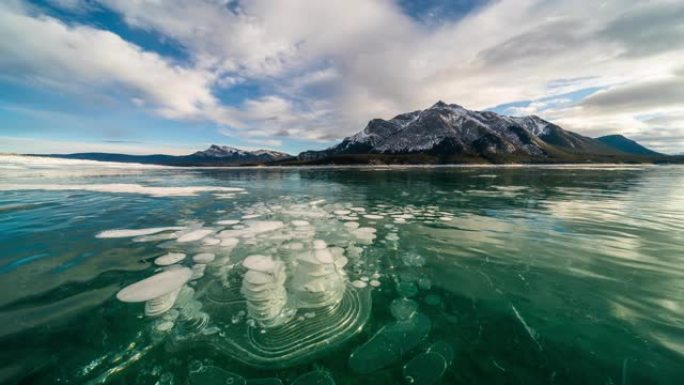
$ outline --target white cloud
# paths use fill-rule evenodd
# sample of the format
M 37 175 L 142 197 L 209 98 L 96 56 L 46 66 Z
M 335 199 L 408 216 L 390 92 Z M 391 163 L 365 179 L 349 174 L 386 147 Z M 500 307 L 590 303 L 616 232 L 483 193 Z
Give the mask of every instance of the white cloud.
M 18 62 L 9 67 L 50 82 L 71 76 L 83 84 L 121 83 L 136 92 L 136 104 L 171 118 L 217 121 L 233 134 L 262 140 L 288 136 L 304 139 L 340 138 L 361 129 L 373 117 L 391 117 L 399 113 L 429 106 L 439 99 L 479 109 L 522 100 L 536 101 L 519 113 L 537 113 L 588 135 L 618 131 L 637 136 L 649 131 L 654 123 L 638 118 L 653 113 L 664 118 L 681 115 L 683 107 L 677 100 L 676 66 L 684 61 L 684 28 L 680 22 L 684 7 L 681 1 L 608 0 L 592 6 L 581 6 L 571 0 L 502 0 L 491 3 L 458 20 L 430 26 L 410 18 L 391 0 L 312 0 L 228 2 L 224 0 L 144 0 L 132 1 L 96 0 L 115 11 L 133 28 L 153 31 L 181 45 L 190 59 L 182 66 L 159 55 L 145 51 L 111 33 L 84 26 L 68 26 L 56 20 L 4 10 L 0 33 L 14 37 L 0 44 Z M 245 81 L 263 85 L 263 94 L 227 107 L 211 91 L 219 87 L 225 92 Z M 547 99 L 588 87 L 602 87 L 607 91 L 590 97 L 584 105 L 572 106 L 567 101 L 552 103 Z M 656 86 L 673 92 L 647 100 L 625 99 L 628 92 L 647 94 Z M 666 132 L 677 138 L 684 130 L 677 119 L 669 119 Z M 85 60 L 67 60 L 78 55 Z

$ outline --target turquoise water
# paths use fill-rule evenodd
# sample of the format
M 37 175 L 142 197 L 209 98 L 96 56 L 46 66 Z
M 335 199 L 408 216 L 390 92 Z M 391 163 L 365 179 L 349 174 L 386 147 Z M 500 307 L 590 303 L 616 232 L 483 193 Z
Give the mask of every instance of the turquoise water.
M 180 169 L 0 157 L 0 383 L 229 384 L 682 384 L 684 377 L 684 167 L 481 167 L 372 169 Z M 287 248 L 297 242 L 307 251 L 315 239 L 325 241 L 338 258 L 346 258 L 340 269 L 346 287 L 342 301 L 326 309 L 300 309 L 283 325 L 266 329 L 251 319 L 239 290 L 245 271 L 240 262 L 249 254 L 267 255 L 286 265 L 288 296 L 295 290 L 292 263 L 301 251 Z M 171 310 L 158 317 L 145 316 L 145 304 L 118 301 L 117 291 L 168 268 L 155 266 L 155 259 L 171 251 L 188 254 L 178 265 L 193 268 L 192 255 L 214 253 L 203 274 L 185 284 Z M 167 227 L 181 227 L 145 237 L 106 237 L 106 230 Z M 267 222 L 283 227 L 252 236 L 239 233 Z M 182 237 L 197 229 L 210 231 L 202 240 L 180 242 Z M 376 229 L 372 236 L 356 234 L 347 221 Z M 234 248 L 205 241 L 235 237 L 239 242 Z M 237 220 L 236 224 L 218 225 L 218 221 Z M 202 185 L 201 192 L 182 188 Z M 300 231 L 294 221 L 307 221 Z

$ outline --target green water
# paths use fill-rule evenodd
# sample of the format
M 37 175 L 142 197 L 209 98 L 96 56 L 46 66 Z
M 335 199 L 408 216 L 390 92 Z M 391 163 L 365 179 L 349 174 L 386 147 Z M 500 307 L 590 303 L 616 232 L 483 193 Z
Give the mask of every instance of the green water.
M 684 384 L 684 167 L 551 167 L 384 169 L 245 169 L 197 170 L 162 168 L 98 167 L 87 163 L 47 164 L 1 159 L 0 178 L 0 383 L 223 384 L 293 383 L 382 384 L 423 383 L 452 384 Z M 170 250 L 186 250 L 189 256 L 207 248 L 221 258 L 221 248 L 168 241 L 136 242 L 131 238 L 95 238 L 100 231 L 182 225 L 227 230 L 215 222 L 260 213 L 259 220 L 292 220 L 283 213 L 290 207 L 309 207 L 329 213 L 325 218 L 309 219 L 318 238 L 352 251 L 342 223 L 353 220 L 378 231 L 371 244 L 356 243 L 361 251 L 346 267 L 349 281 L 378 281 L 357 291 L 369 294 L 372 307 L 362 329 L 291 364 L 286 358 L 260 368 L 236 354 L 228 342 L 244 339 L 246 317 L 234 321 L 240 305 L 226 305 L 227 280 L 240 278 L 240 269 L 209 262 L 204 276 L 189 283 L 209 320 L 202 330 L 191 330 L 177 322 L 169 333 L 154 331 L 161 320 L 144 316 L 144 305 L 117 301 L 115 295 L 121 288 L 155 274 L 154 259 Z M 402 325 L 390 303 L 405 298 L 418 308 L 399 314 L 410 322 L 393 341 L 407 346 L 398 353 L 390 343 L 363 350 L 380 330 Z M 120 183 L 164 187 L 202 186 L 243 188 L 245 193 L 207 191 L 188 196 L 175 196 L 169 188 L 157 194 L 121 192 Z M 280 241 L 266 234 L 253 243 L 243 242 L 229 256 L 236 263 L 247 254 L 273 252 Z M 332 212 L 355 207 L 382 218 L 342 218 Z M 453 360 L 446 364 L 445 354 L 427 353 L 436 342 L 453 349 Z M 335 322 L 328 319 L 315 326 L 322 330 Z M 293 322 L 316 322 L 300 314 Z M 356 362 L 348 357 L 369 354 Z

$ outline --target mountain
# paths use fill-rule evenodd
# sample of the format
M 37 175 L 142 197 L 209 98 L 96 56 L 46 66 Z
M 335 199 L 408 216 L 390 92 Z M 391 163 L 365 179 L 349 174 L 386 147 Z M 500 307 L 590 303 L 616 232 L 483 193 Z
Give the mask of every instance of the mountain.
M 339 144 L 322 151 L 307 151 L 298 155 L 298 162 L 317 163 L 365 163 L 369 162 L 432 163 L 488 162 L 496 163 L 533 162 L 537 163 L 640 160 L 632 153 L 623 151 L 603 142 L 568 131 L 537 116 L 514 117 L 502 115 L 489 111 L 472 111 L 455 104 L 447 104 L 441 101 L 426 109 L 400 114 L 389 120 L 372 119 L 363 130 L 352 136 L 346 138 Z
M 293 157 L 285 153 L 264 149 L 253 151 L 244 150 L 228 146 L 211 145 L 209 148 L 203 151 L 199 151 L 189 155 L 177 156 L 157 154 L 155 155 L 135 155 L 108 153 L 87 153 L 65 154 L 53 154 L 48 156 L 61 158 L 94 160 L 119 162 L 182 166 L 227 166 L 250 165 L 261 165 L 272 162 L 286 159 Z
M 621 135 L 609 135 L 607 136 L 603 136 L 595 139 L 617 150 L 630 154 L 648 156 L 662 156 L 663 154 L 653 151 L 641 145 L 636 142 Z

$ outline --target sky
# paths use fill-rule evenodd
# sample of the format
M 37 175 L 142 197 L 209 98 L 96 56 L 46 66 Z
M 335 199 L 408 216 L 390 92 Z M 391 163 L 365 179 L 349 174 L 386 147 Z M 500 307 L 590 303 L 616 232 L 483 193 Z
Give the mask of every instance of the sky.
M 372 117 L 388 119 L 400 113 L 426 108 L 440 100 L 477 110 L 490 110 L 509 115 L 536 115 L 589 137 L 619 133 L 664 153 L 684 153 L 684 5 L 683 1 L 461 0 L 1 0 L 0 5 L 0 152 L 35 153 L 110 152 L 188 154 L 215 143 L 248 149 L 267 148 L 295 154 L 306 149 L 324 149 L 361 130 Z

